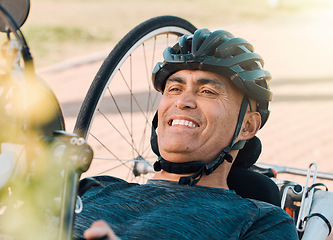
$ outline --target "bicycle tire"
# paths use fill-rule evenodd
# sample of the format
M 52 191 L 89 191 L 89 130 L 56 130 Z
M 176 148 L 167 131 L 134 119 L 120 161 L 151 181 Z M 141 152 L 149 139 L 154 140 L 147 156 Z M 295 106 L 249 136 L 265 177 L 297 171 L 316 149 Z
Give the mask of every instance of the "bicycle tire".
M 122 88 L 128 88 L 129 98 L 119 90 L 119 97 L 121 104 L 125 104 L 125 99 L 129 99 L 129 112 L 140 111 L 143 115 L 147 114 L 145 117 L 144 124 L 149 125 L 153 114 L 151 113 L 156 111 L 157 107 L 155 100 L 145 104 L 152 104 L 144 113 L 137 99 L 142 98 L 148 94 L 148 101 L 152 100 L 151 95 L 158 93 L 152 92 L 151 75 L 153 66 L 157 61 L 155 55 L 160 54 L 159 62 L 162 60 L 162 52 L 166 47 L 171 45 L 171 38 L 175 37 L 174 42 L 183 34 L 192 34 L 196 29 L 191 23 L 181 18 L 172 16 L 160 16 L 148 20 L 142 23 L 133 29 L 117 44 L 104 61 L 93 81 L 82 104 L 74 129 L 74 132 L 88 140 L 88 143 L 93 147 L 96 157 L 100 147 L 110 154 L 110 149 L 105 144 L 100 142 L 93 137 L 98 143 L 99 147 L 95 147 L 88 138 L 89 134 L 92 136 L 91 129 L 95 122 L 97 113 L 100 114 L 103 98 L 117 98 L 110 92 L 119 86 L 110 86 L 111 82 L 116 81 L 116 75 L 121 75 L 118 85 L 123 84 L 121 81 L 125 82 Z M 132 152 L 132 157 L 125 159 L 132 162 L 141 161 L 148 162 L 142 151 L 135 149 L 132 129 L 126 126 L 127 130 L 125 130 L 130 136 L 126 144 L 132 144 L 132 148 L 121 150 Z M 143 49 L 143 61 L 135 61 L 135 64 L 145 64 L 146 72 L 142 78 L 149 80 L 141 83 L 134 82 L 134 71 L 140 71 L 143 67 L 131 67 L 135 58 L 135 54 L 139 55 L 138 50 Z M 132 87 L 133 83 L 142 88 L 141 85 L 148 84 L 148 93 L 137 90 Z M 150 128 L 148 133 L 147 126 L 144 126 L 146 132 L 140 137 L 145 139 L 146 145 L 149 144 Z M 142 175 L 143 173 L 137 173 L 133 167 L 127 167 L 135 175 Z M 155 63 L 150 68 L 147 67 L 148 60 Z M 115 103 L 115 111 L 121 112 L 120 107 Z M 127 125 L 124 116 L 121 116 L 124 125 Z M 125 70 L 125 65 L 129 68 L 129 73 Z M 122 161 L 121 157 L 115 157 L 118 161 Z M 158 41 L 166 41 L 165 46 L 161 47 L 164 43 Z M 131 121 L 129 125 L 133 125 L 133 115 Z M 125 137 L 118 132 L 121 136 L 120 139 Z M 154 45 L 150 50 L 150 44 Z M 122 166 L 127 165 L 123 161 Z M 164 36 L 168 39 L 162 40 Z M 117 138 L 113 143 L 118 142 Z M 127 83 L 127 75 L 129 79 Z M 102 118 L 106 118 L 103 114 Z M 104 168 L 103 172 L 107 172 Z M 158 48 L 159 53 L 156 53 Z M 108 91 L 108 96 L 105 96 Z M 97 174 L 94 171 L 93 175 Z M 86 176 L 90 175 L 87 172 Z M 141 94 L 140 96 L 135 94 Z M 122 177 L 128 179 L 128 177 Z

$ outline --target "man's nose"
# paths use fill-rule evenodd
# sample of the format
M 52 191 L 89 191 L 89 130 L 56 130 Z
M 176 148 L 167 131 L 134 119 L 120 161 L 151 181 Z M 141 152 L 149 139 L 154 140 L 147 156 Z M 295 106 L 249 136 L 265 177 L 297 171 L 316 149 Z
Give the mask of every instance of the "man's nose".
M 197 107 L 195 94 L 184 91 L 181 95 L 179 95 L 177 100 L 176 102 L 176 106 L 180 109 L 185 109 L 190 108 L 188 109 L 193 109 Z

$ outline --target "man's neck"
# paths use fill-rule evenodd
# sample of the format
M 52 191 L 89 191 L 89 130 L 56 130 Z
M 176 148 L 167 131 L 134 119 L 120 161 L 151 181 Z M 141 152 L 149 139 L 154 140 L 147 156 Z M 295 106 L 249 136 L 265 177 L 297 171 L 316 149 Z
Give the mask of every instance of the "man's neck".
M 227 184 L 227 179 L 231 166 L 232 165 L 228 163 L 224 163 L 218 167 L 212 174 L 208 175 L 204 174 L 200 180 L 197 184 L 197 185 L 216 188 L 221 188 L 229 190 L 229 188 Z M 169 173 L 163 170 L 160 171 L 155 173 L 154 179 L 171 181 L 175 181 L 178 182 L 181 176 L 182 177 L 189 176 L 193 174 L 179 174 Z
M 229 188 L 227 182 L 227 178 L 229 174 L 232 165 L 233 164 L 226 161 L 223 163 L 215 170 L 210 175 L 206 175 L 204 174 L 200 180 L 197 184 L 197 185 L 216 188 L 221 188 L 229 190 Z M 163 170 L 160 171 L 155 173 L 154 179 L 171 181 L 175 181 L 178 182 L 181 176 L 182 177 L 190 176 L 194 173 L 190 174 L 176 174 L 167 172 Z M 238 150 L 233 150 L 229 153 L 232 155 L 233 159 L 235 159 L 238 153 Z

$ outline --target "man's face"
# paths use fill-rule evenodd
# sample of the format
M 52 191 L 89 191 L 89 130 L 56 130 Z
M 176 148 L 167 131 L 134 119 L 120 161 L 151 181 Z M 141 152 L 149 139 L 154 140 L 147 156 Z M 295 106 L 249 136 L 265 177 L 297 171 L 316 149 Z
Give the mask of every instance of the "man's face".
M 229 79 L 217 73 L 195 70 L 181 70 L 170 76 L 166 83 L 165 89 L 158 110 L 158 143 L 161 156 L 168 161 L 176 162 L 199 161 L 211 162 L 218 156 L 223 149 L 231 143 L 237 122 L 240 106 L 244 95 L 235 87 Z

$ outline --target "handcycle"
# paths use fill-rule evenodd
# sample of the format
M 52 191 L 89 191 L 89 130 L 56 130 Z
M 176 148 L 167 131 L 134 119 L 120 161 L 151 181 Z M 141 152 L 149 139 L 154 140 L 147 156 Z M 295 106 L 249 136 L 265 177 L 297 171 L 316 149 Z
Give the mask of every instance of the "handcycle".
M 42 143 L 46 142 L 47 155 L 40 154 L 40 149 L 32 155 L 27 155 L 26 160 L 37 156 L 37 159 L 49 157 L 52 168 L 48 170 L 55 174 L 53 179 L 45 182 L 51 186 L 55 179 L 60 180 L 65 189 L 60 193 L 50 196 L 44 209 L 48 213 L 37 216 L 45 220 L 45 216 L 56 215 L 56 239 L 71 239 L 71 227 L 74 211 L 80 211 L 80 200 L 75 208 L 75 204 L 78 181 L 81 174 L 88 176 L 92 174 L 111 174 L 132 181 L 143 182 L 153 174 L 151 163 L 156 159 L 150 149 L 150 137 L 151 121 L 158 105 L 159 95 L 151 87 L 150 75 L 152 68 L 157 60 L 161 59 L 161 52 L 166 46 L 171 45 L 180 35 L 192 33 L 197 29 L 188 22 L 179 18 L 168 16 L 164 16 L 148 20 L 132 30 L 120 41 L 103 63 L 92 84 L 82 105 L 75 127 L 74 134 L 64 132 L 65 128 L 61 110 L 52 92 L 47 91 L 53 100 L 55 111 L 51 121 L 33 123 L 31 128 L 35 129 L 37 124 L 39 129 L 37 139 L 43 134 Z M 303 186 L 294 182 L 274 180 L 279 187 L 282 200 L 281 206 L 292 215 L 302 238 L 325 239 L 329 233 L 332 219 L 329 203 L 320 203 L 324 201 L 330 201 L 331 192 L 319 190 L 322 186 L 315 183 L 317 174 L 324 178 L 331 179 L 331 174 L 321 175 L 310 169 L 307 174 L 309 179 L 313 176 L 312 184 Z M 10 71 L 5 68 L 6 78 L 11 74 L 26 75 L 12 78 L 21 80 L 18 85 L 30 78 L 36 78 L 31 57 L 22 53 L 24 61 L 24 72 L 18 60 L 10 60 Z M 37 145 L 25 146 L 27 141 L 1 138 L 1 143 L 5 142 L 14 143 L 17 150 L 22 144 L 24 149 L 35 149 Z M 27 45 L 17 26 L 11 29 L 18 39 L 22 40 L 22 50 L 16 50 L 17 54 L 26 52 Z M 31 175 L 32 169 L 28 169 L 22 175 L 30 180 L 25 185 L 43 185 L 46 177 L 31 182 Z M 21 174 L 13 174 L 11 169 L 9 180 L 4 181 L 6 187 L 10 186 L 13 191 L 10 196 L 15 195 L 15 187 L 13 178 L 18 179 Z M 64 203 L 57 206 L 57 211 L 49 213 L 49 203 L 60 202 Z M 90 169 L 85 173 L 90 164 L 92 153 L 90 146 L 94 149 L 95 156 Z M 20 122 L 14 125 L 14 129 L 21 124 L 29 125 L 30 119 L 26 124 L 27 119 L 23 118 Z M 299 173 L 294 169 L 290 170 L 282 169 L 277 172 L 284 172 Z M 275 166 L 258 164 L 260 167 L 279 169 Z M 11 115 L 8 121 L 17 121 L 17 115 Z M 12 85 L 3 92 L 13 91 Z M 254 171 L 264 171 L 265 169 L 255 168 Z M 19 200 L 23 200 L 25 196 L 18 195 Z M 19 158 L 21 150 L 13 158 Z M 74 166 L 65 163 L 80 163 Z M 29 140 L 36 135 L 29 135 Z M 11 47 L 8 51 L 15 51 Z M 44 89 L 48 89 L 43 82 Z M 32 197 L 32 201 L 39 200 Z M 317 207 L 324 207 L 323 211 Z M 78 158 L 81 154 L 84 158 Z M 51 231 L 48 227 L 46 232 Z M 8 151 L 4 149 L 2 153 Z

